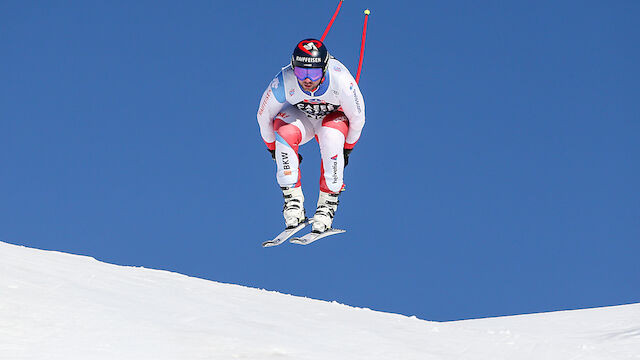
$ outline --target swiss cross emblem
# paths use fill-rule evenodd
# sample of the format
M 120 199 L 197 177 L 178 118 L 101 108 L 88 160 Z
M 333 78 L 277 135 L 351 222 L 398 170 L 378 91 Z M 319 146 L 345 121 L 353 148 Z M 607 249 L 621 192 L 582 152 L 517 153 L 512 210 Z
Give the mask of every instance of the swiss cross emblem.
M 313 41 L 302 41 L 298 44 L 298 48 L 308 54 L 312 56 L 312 51 L 319 51 L 318 47 L 322 45 L 321 41 L 315 40 L 311 40 Z

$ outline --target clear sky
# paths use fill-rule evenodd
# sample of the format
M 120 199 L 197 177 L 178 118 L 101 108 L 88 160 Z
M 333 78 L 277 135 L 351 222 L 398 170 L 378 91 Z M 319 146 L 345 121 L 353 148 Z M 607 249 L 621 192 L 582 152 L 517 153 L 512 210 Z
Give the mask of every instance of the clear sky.
M 346 170 L 346 187 L 334 224 L 349 231 L 306 247 L 289 244 L 263 250 L 260 244 L 282 230 L 282 197 L 275 180 L 275 167 L 260 137 L 255 116 L 261 94 L 301 38 L 320 37 L 338 1 L 311 2 L 282 0 L 245 2 L 87 1 L 1 1 L 0 9 L 0 241 L 92 256 L 111 263 L 164 269 L 198 277 L 436 320 L 449 320 L 640 302 L 640 146 L 640 50 L 638 46 L 640 3 L 633 1 L 428 2 L 346 1 L 326 41 L 327 49 L 355 73 L 365 8 L 371 9 L 361 87 L 366 103 L 367 123 Z M 313 212 L 318 191 L 319 156 L 316 142 L 301 147 L 303 180 L 308 216 Z

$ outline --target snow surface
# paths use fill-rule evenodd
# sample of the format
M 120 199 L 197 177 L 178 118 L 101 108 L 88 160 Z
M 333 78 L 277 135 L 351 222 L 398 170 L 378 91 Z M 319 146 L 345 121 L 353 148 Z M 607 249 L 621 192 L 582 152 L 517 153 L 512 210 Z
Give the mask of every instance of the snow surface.
M 171 272 L 106 264 L 89 257 L 32 249 L 0 242 L 0 359 L 155 359 L 320 359 L 324 360 L 385 359 L 492 359 L 640 359 L 640 304 L 581 310 L 451 322 L 435 322 L 268 291 L 198 279 Z

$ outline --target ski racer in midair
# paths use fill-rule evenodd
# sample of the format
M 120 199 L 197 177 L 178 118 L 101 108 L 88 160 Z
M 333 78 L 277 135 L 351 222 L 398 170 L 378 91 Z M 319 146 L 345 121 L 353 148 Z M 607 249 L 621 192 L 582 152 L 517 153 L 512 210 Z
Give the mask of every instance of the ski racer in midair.
M 349 156 L 359 138 L 365 122 L 365 107 L 363 98 L 357 83 L 345 66 L 330 55 L 324 44 L 317 39 L 306 39 L 299 42 L 294 49 L 290 64 L 282 69 L 269 85 L 262 96 L 257 115 L 261 136 L 277 165 L 276 179 L 284 195 L 283 215 L 287 228 L 293 228 L 306 220 L 299 165 L 302 158 L 298 154 L 299 146 L 308 142 L 315 137 L 319 144 L 321 155 L 320 191 L 316 211 L 313 218 L 312 232 L 323 232 L 330 229 L 338 204 L 338 197 L 343 188 L 343 171 L 348 162 Z

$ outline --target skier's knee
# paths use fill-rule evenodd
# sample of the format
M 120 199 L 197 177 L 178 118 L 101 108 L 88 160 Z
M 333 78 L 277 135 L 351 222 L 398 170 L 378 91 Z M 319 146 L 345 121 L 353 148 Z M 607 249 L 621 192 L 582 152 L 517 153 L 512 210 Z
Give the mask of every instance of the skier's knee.
M 292 147 L 299 145 L 302 140 L 302 134 L 300 130 L 297 126 L 291 124 L 287 124 L 280 127 L 276 131 L 278 135 Z
M 323 128 L 324 127 L 336 129 L 346 137 L 348 132 L 349 124 L 347 117 L 341 112 L 336 112 L 330 114 L 326 116 L 322 123 Z

